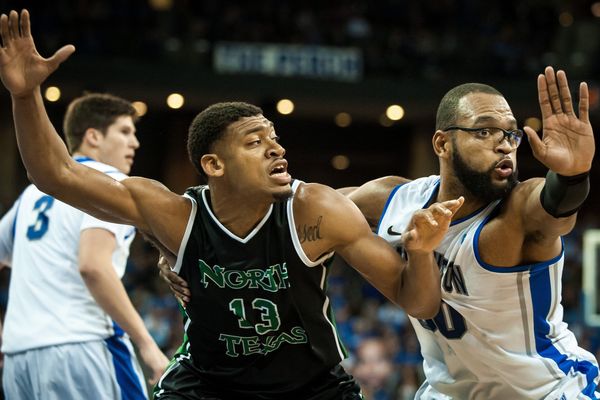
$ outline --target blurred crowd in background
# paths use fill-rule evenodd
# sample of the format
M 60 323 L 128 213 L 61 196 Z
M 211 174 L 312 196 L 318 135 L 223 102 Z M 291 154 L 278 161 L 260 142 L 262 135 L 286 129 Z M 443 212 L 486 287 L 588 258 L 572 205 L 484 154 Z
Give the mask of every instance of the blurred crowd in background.
M 363 49 L 366 74 L 405 74 L 430 79 L 442 79 L 457 73 L 473 77 L 497 74 L 513 77 L 538 73 L 545 65 L 554 64 L 560 59 L 582 71 L 598 70 L 600 65 L 599 28 L 600 5 L 592 1 L 534 0 L 523 1 L 515 0 L 481 2 L 476 0 L 444 0 L 322 1 L 265 0 L 257 2 L 205 0 L 86 0 L 76 1 L 44 2 L 36 7 L 35 21 L 43 49 L 56 49 L 60 44 L 77 42 L 79 53 L 107 57 L 129 57 L 157 61 L 157 55 L 182 62 L 194 64 L 210 63 L 210 52 L 216 42 L 229 41 L 306 44 L 336 46 L 353 46 Z
M 595 78 L 600 71 L 600 4 L 592 1 L 511 0 L 497 1 L 458 0 L 312 1 L 268 0 L 256 2 L 205 0 L 82 0 L 78 1 L 38 2 L 30 7 L 40 52 L 47 54 L 66 43 L 77 43 L 77 55 L 113 59 L 135 59 L 139 62 L 183 63 L 210 68 L 212 48 L 220 41 L 233 41 L 355 47 L 362 49 L 365 76 L 412 76 L 416 79 L 439 80 L 460 75 L 473 80 L 487 76 L 527 79 L 535 76 L 546 65 L 559 63 L 573 75 Z M 337 327 L 350 356 L 344 363 L 359 381 L 369 400 L 411 399 L 422 380 L 422 360 L 417 339 L 404 312 L 388 302 L 340 259 L 330 268 L 329 293 L 337 319 Z M 181 315 L 176 301 L 156 272 L 157 252 L 140 239 L 136 239 L 125 277 L 126 287 L 152 335 L 169 357 L 182 342 Z M 583 316 L 582 289 L 582 234 L 587 229 L 600 227 L 599 217 L 589 204 L 580 214 L 577 226 L 564 240 L 566 258 L 563 279 L 563 302 L 565 317 L 583 347 L 600 356 L 600 330 L 586 326 Z M 0 275 L 0 307 L 6 307 L 9 272 L 5 268 Z M 25 2 L 0 0 L 2 11 L 30 6 Z M 592 176 L 592 191 L 598 190 L 598 181 Z

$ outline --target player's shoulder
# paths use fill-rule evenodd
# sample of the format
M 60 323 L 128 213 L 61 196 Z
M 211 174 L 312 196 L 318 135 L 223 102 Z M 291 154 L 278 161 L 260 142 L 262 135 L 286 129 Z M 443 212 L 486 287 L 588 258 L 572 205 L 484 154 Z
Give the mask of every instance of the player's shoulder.
M 544 180 L 544 178 L 531 178 L 524 181 L 518 182 L 516 186 L 512 190 L 507 199 L 508 204 L 518 204 L 524 201 L 528 198 L 532 191 L 536 189 Z
M 319 203 L 322 202 L 326 202 L 345 197 L 332 188 L 326 185 L 318 183 L 311 183 L 301 182 L 294 191 L 294 202 L 306 202 L 310 203 L 315 202 Z
M 366 182 L 363 186 L 371 189 L 377 191 L 382 191 L 380 190 L 388 191 L 400 185 L 402 185 L 412 181 L 411 179 L 399 176 L 385 176 Z
M 294 196 L 294 211 L 306 215 L 319 215 L 325 217 L 333 218 L 337 219 L 350 216 L 353 212 L 358 212 L 355 205 L 345 196 L 327 185 L 316 183 L 301 183 L 296 189 Z

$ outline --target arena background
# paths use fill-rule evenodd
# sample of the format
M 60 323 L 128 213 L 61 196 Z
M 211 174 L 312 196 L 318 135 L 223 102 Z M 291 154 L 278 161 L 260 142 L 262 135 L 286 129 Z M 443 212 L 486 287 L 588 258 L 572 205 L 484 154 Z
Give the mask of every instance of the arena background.
M 142 145 L 137 153 L 132 174 L 158 179 L 176 193 L 200 182 L 187 158 L 185 143 L 188 124 L 199 111 L 215 101 L 241 100 L 257 104 L 274 123 L 287 151 L 290 171 L 295 178 L 324 183 L 334 187 L 355 186 L 375 177 L 394 174 L 412 178 L 437 172 L 438 165 L 430 144 L 437 104 L 445 92 L 456 84 L 475 81 L 493 85 L 506 96 L 519 122 L 539 129 L 536 77 L 546 65 L 566 69 L 575 97 L 580 79 L 590 84 L 592 125 L 600 133 L 600 2 L 555 0 L 501 1 L 451 0 L 313 1 L 217 1 L 168 0 L 0 1 L 1 12 L 27 7 L 31 11 L 33 31 L 40 53 L 46 57 L 64 44 L 73 43 L 78 50 L 48 81 L 43 88 L 50 117 L 58 128 L 68 102 L 86 91 L 109 92 L 137 102 L 144 113 L 137 127 Z M 387 303 L 376 291 L 363 282 L 353 270 L 339 262 L 334 266 L 329 288 L 338 320 L 338 328 L 351 355 L 346 364 L 372 399 L 409 399 L 421 380 L 419 346 L 403 311 Z M 169 356 L 179 344 L 182 330 L 175 301 L 157 275 L 155 250 L 137 239 L 128 268 L 125 284 L 154 338 Z M 600 331 L 585 322 L 582 288 L 582 238 L 586 230 L 600 229 L 598 214 L 598 163 L 594 164 L 591 195 L 582 209 L 575 230 L 565 238 L 566 259 L 563 296 L 565 318 L 583 346 L 600 356 Z M 15 143 L 9 97 L 3 90 L 0 94 L 0 215 L 5 212 L 28 183 Z M 545 169 L 533 157 L 527 142 L 520 147 L 518 160 L 521 180 L 545 174 Z M 9 270 L 0 272 L 0 306 L 6 308 Z

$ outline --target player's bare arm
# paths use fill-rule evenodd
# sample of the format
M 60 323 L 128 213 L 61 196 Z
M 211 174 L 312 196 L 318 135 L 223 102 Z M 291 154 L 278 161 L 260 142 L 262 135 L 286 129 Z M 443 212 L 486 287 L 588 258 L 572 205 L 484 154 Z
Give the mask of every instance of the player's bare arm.
M 169 361 L 159 348 L 148 331 L 145 327 L 142 319 L 135 309 L 129 298 L 121 281 L 112 265 L 112 255 L 116 245 L 116 239 L 113 232 L 100 228 L 85 229 L 81 234 L 79 244 L 79 269 L 82 277 L 91 294 L 104 311 L 112 317 L 129 335 L 138 348 L 141 357 L 150 371 L 149 383 L 155 384 L 163 373 Z
M 455 200 L 434 206 L 415 215 L 409 228 L 405 233 L 404 245 L 409 257 L 408 263 L 404 262 L 395 249 L 382 239 L 374 235 L 359 210 L 349 199 L 326 186 L 315 184 L 304 184 L 299 187 L 294 202 L 294 214 L 295 222 L 303 249 L 309 259 L 314 260 L 330 251 L 335 251 L 389 299 L 404 308 L 409 314 L 419 318 L 428 318 L 437 313 L 440 299 L 439 270 L 433 258 L 433 250 L 440 242 L 448 228 L 452 215 L 462 204 L 462 200 Z
M 53 71 L 76 50 L 70 45 L 62 47 L 50 58 L 42 58 L 37 51 L 30 30 L 29 12 L 23 10 L 20 16 L 14 11 L 0 17 L 0 30 L 3 46 L 0 50 L 0 76 L 4 85 L 11 94 L 18 145 L 24 163 L 33 182 L 43 191 L 89 214 L 109 221 L 134 225 L 144 232 L 153 233 L 172 253 L 177 253 L 191 207 L 188 200 L 172 193 L 162 185 L 142 178 L 133 178 L 118 182 L 99 172 L 74 161 L 48 118 L 41 94 L 40 86 Z
M 373 230 L 376 228 L 383 212 L 386 203 L 392 190 L 397 186 L 410 181 L 409 179 L 396 176 L 387 176 L 370 181 L 351 191 L 343 192 L 346 196 L 356 204 Z

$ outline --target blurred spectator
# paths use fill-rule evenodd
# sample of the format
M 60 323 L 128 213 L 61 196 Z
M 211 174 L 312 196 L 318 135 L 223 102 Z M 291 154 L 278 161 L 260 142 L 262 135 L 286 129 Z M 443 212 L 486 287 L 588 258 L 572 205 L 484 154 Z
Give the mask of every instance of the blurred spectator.
M 351 370 L 361 387 L 365 398 L 375 400 L 390 400 L 395 399 L 399 380 L 398 373 L 394 368 L 390 354 L 383 339 L 377 337 L 373 337 L 362 341 L 358 347 L 356 353 L 356 362 L 353 369 Z

